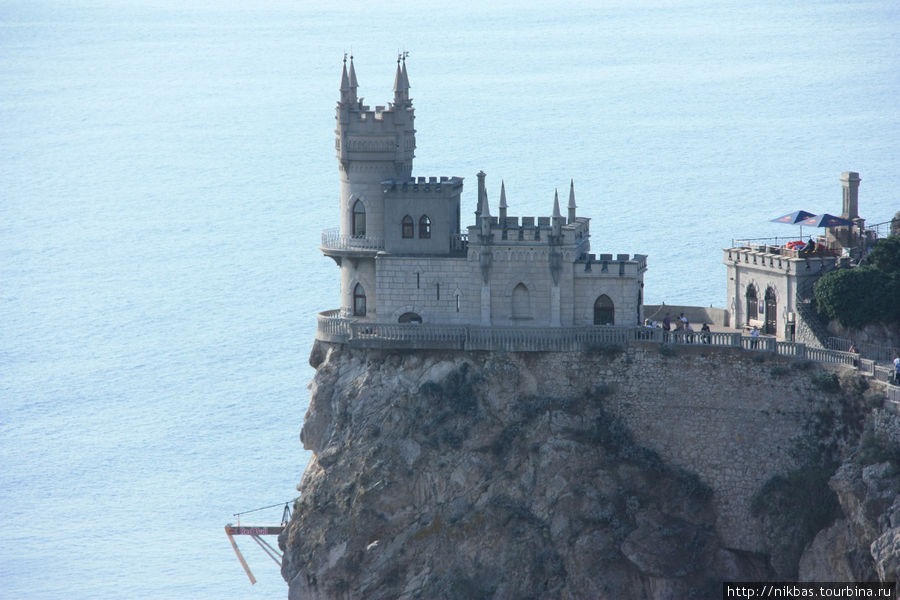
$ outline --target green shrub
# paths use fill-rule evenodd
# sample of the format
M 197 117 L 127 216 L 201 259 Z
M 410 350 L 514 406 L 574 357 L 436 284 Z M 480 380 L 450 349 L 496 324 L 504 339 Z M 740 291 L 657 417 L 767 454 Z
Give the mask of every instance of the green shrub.
M 676 355 L 676 350 L 672 344 L 661 344 L 658 349 L 660 354 L 665 357 L 671 357 Z
M 900 445 L 894 443 L 886 436 L 880 433 L 876 433 L 870 423 L 866 428 L 861 438 L 854 457 L 854 462 L 861 465 L 867 465 L 876 464 L 888 461 L 892 463 L 895 467 L 900 467 Z
M 770 375 L 774 378 L 778 378 L 783 376 L 789 373 L 789 369 L 787 367 L 780 365 L 776 365 L 770 368 Z
M 835 270 L 823 275 L 814 285 L 814 295 L 819 313 L 828 319 L 837 319 L 843 326 L 860 328 L 872 322 L 900 323 L 900 303 L 896 302 L 896 298 L 900 297 L 900 236 L 895 235 L 878 241 L 869 258 L 870 265 L 856 268 Z
M 791 363 L 790 367 L 795 370 L 800 371 L 808 371 L 816 364 L 812 361 L 806 360 L 798 360 Z
M 814 375 L 811 380 L 814 386 L 827 393 L 834 393 L 839 392 L 841 388 L 839 379 L 837 374 L 829 372 L 821 372 Z
M 602 343 L 590 344 L 586 349 L 588 353 L 597 354 L 609 359 L 614 358 L 625 351 L 625 347 L 621 344 L 610 342 L 604 342 Z

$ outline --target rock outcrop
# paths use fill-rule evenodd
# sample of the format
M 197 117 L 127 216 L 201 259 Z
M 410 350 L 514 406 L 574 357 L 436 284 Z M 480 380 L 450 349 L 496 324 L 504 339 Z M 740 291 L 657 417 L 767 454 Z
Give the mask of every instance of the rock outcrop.
M 800 561 L 799 577 L 803 580 L 814 581 L 844 580 L 849 581 L 900 581 L 900 441 L 889 427 L 875 428 L 871 423 L 851 457 L 839 468 L 829 482 L 829 486 L 835 492 L 843 514 L 828 528 L 820 532 L 804 553 Z M 897 427 L 897 418 L 877 410 L 882 423 L 886 421 Z
M 647 598 L 656 600 L 719 597 L 723 580 L 761 580 L 777 576 L 768 556 L 751 542 L 739 548 L 727 529 L 750 499 L 724 499 L 732 478 L 719 483 L 708 475 L 718 465 L 758 490 L 767 473 L 750 472 L 753 464 L 785 463 L 795 438 L 806 435 L 825 404 L 841 404 L 832 398 L 813 399 L 818 384 L 808 372 L 737 358 L 727 364 L 699 352 L 673 357 L 654 349 L 643 354 L 607 347 L 585 355 L 356 350 L 317 343 L 310 360 L 317 369 L 301 440 L 314 454 L 298 488 L 301 492 L 291 522 L 279 541 L 285 553 L 282 570 L 292 600 L 343 598 Z M 649 389 L 626 389 L 628 381 L 656 380 L 658 401 L 672 381 L 708 367 L 716 361 L 717 378 L 775 379 L 799 398 L 794 405 L 770 406 L 757 387 L 729 380 L 726 405 L 738 407 L 736 415 L 713 413 L 719 390 L 707 380 L 695 384 L 695 396 L 678 401 L 683 418 L 672 420 L 673 437 L 642 430 L 628 404 Z M 734 428 L 709 433 L 739 439 L 750 462 L 744 462 L 728 447 L 696 471 L 685 462 L 711 448 L 699 443 L 684 454 L 669 449 L 703 436 L 689 416 L 705 407 L 701 418 L 735 419 Z M 847 548 L 869 543 L 886 573 L 896 568 L 897 537 L 885 537 L 891 528 L 866 529 L 862 539 L 857 528 L 829 522 L 831 533 L 810 547 L 844 538 Z M 770 424 L 776 432 L 785 418 L 795 425 L 795 435 L 783 435 L 783 448 L 753 447 L 754 440 L 738 437 Z M 813 569 L 839 559 L 810 551 L 805 558 Z M 868 504 L 882 506 L 885 489 L 878 488 Z M 763 518 L 755 521 L 758 537 L 767 540 Z M 848 573 L 858 567 L 846 558 Z

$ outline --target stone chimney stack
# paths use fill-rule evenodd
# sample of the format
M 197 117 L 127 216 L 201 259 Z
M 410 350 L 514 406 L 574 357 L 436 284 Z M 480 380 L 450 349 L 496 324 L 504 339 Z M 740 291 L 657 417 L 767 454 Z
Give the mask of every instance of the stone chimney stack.
M 855 172 L 843 172 L 841 176 L 841 181 L 843 189 L 843 204 L 842 217 L 849 220 L 859 219 L 858 208 L 858 196 L 860 181 L 859 173 Z
M 476 219 L 481 217 L 483 212 L 482 208 L 486 197 L 486 192 L 485 179 L 486 175 L 482 170 L 477 175 L 477 202 L 475 214 Z

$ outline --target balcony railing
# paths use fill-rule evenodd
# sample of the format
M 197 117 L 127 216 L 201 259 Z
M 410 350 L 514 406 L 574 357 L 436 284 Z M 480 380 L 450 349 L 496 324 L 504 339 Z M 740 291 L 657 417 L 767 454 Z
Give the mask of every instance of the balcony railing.
M 379 237 L 353 236 L 341 235 L 338 228 L 323 230 L 321 240 L 321 248 L 329 250 L 352 251 L 363 251 L 372 252 L 384 249 L 384 239 Z
M 317 339 L 327 342 L 347 343 L 355 347 L 375 348 L 444 349 L 502 351 L 587 351 L 616 347 L 624 349 L 633 343 L 649 342 L 662 345 L 737 348 L 753 352 L 766 352 L 796 359 L 843 365 L 868 373 L 874 370 L 877 378 L 888 377 L 879 373 L 880 368 L 859 359 L 859 355 L 841 351 L 810 347 L 801 343 L 780 341 L 768 336 L 752 337 L 737 332 L 667 331 L 657 328 L 619 326 L 547 327 L 482 326 L 418 323 L 384 323 L 361 321 L 340 316 L 339 310 L 321 312 L 318 316 Z

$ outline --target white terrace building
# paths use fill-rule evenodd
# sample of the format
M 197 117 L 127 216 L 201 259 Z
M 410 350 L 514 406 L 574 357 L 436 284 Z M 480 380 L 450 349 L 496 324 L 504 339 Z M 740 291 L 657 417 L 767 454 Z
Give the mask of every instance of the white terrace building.
M 778 339 L 818 344 L 808 333 L 815 319 L 809 304 L 813 294 L 813 284 L 824 274 L 836 268 L 849 267 L 853 261 L 863 256 L 874 239 L 874 233 L 866 230 L 864 220 L 858 216 L 859 173 L 845 171 L 841 177 L 843 201 L 841 217 L 853 223 L 853 227 L 828 227 L 824 235 L 817 235 L 818 250 L 809 254 L 785 247 L 778 239 L 738 241 L 733 247 L 724 249 L 723 261 L 727 268 L 727 309 L 730 313 L 730 321 L 736 328 L 755 326 L 763 333 L 773 335 Z
M 339 265 L 341 278 L 341 309 L 322 314 L 330 319 L 363 323 L 421 323 L 480 326 L 531 326 L 636 325 L 642 321 L 643 276 L 647 267 L 645 255 L 590 254 L 590 219 L 576 215 L 574 184 L 570 184 L 567 215 L 563 217 L 556 197 L 550 217 L 509 217 L 505 190 L 501 183 L 498 216 L 493 216 L 487 200 L 484 172 L 478 174 L 476 223 L 462 233 L 460 205 L 464 179 L 457 177 L 411 177 L 416 137 L 405 60 L 397 63 L 393 103 L 370 110 L 357 95 L 357 81 L 352 56 L 348 67 L 345 60 L 336 115 L 336 146 L 340 178 L 339 227 L 323 232 L 321 250 Z

